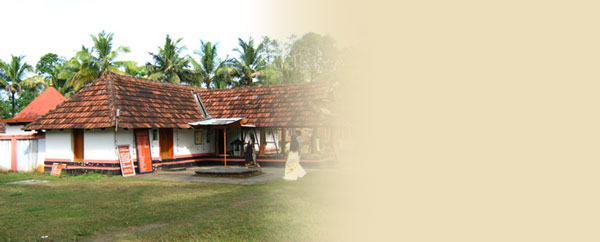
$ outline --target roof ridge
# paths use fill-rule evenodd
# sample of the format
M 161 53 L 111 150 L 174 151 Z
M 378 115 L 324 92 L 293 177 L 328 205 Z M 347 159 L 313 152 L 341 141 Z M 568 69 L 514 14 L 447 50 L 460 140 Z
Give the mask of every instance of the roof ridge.
M 204 89 L 206 88 L 197 87 L 189 85 L 178 83 L 165 82 L 157 80 L 147 78 L 139 77 L 127 74 L 123 74 L 107 71 L 107 75 L 111 75 L 116 76 L 123 78 L 130 78 L 139 81 L 145 81 L 159 84 L 164 85 L 168 85 L 188 88 L 195 89 L 197 88 Z

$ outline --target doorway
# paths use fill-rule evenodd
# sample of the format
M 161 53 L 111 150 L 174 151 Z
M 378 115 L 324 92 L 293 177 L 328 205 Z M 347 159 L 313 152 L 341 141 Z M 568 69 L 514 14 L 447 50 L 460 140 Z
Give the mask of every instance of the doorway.
M 224 150 L 223 144 L 224 140 L 224 136 L 223 131 L 224 130 L 216 129 L 213 131 L 216 133 L 215 138 L 216 136 L 215 148 L 217 155 L 222 155 L 224 154 L 223 150 Z
M 82 129 L 73 129 L 72 132 L 72 136 L 73 146 L 72 144 L 73 152 L 73 157 L 74 162 L 82 162 L 84 158 L 84 134 Z
M 159 129 L 159 137 L 160 155 L 161 159 L 172 159 L 173 157 L 173 130 L 171 129 Z
M 135 130 L 135 135 L 137 155 L 138 165 L 140 174 L 152 172 L 153 171 L 149 143 L 149 139 L 148 130 L 142 129 L 140 130 Z

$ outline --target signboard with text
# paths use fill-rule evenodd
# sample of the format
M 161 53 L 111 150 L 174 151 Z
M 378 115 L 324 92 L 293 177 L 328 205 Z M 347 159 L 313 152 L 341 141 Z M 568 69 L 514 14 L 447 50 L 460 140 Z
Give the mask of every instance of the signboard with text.
M 51 173 L 52 176 L 60 176 L 62 169 L 66 167 L 66 164 L 53 163 Z
M 135 175 L 135 171 L 133 162 L 131 158 L 131 155 L 129 145 L 118 145 L 119 159 L 121 168 L 122 176 L 126 177 Z

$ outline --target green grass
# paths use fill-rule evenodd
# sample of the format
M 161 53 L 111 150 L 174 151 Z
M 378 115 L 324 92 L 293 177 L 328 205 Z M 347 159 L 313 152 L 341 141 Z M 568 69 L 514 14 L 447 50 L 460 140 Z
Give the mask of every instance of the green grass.
M 53 241 L 102 239 L 108 240 L 151 241 L 193 240 L 210 241 L 305 241 L 322 240 L 330 228 L 331 208 L 335 207 L 330 192 L 323 188 L 329 181 L 330 174 L 325 171 L 314 171 L 301 180 L 290 182 L 280 180 L 254 185 L 239 185 L 147 180 L 132 177 L 126 178 L 115 176 L 90 175 L 53 177 L 43 174 L 0 173 L 0 240 L 25 241 L 37 240 L 45 234 Z M 4 183 L 29 179 L 51 180 L 49 183 L 30 185 L 10 185 Z

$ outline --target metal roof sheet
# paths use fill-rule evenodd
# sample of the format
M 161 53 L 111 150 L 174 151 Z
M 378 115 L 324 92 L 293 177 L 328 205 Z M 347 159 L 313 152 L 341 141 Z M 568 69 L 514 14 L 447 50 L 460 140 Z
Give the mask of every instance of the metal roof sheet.
M 188 123 L 189 125 L 194 126 L 216 126 L 233 124 L 234 123 L 242 120 L 245 118 L 212 118 L 214 119 L 209 119 L 191 123 Z

